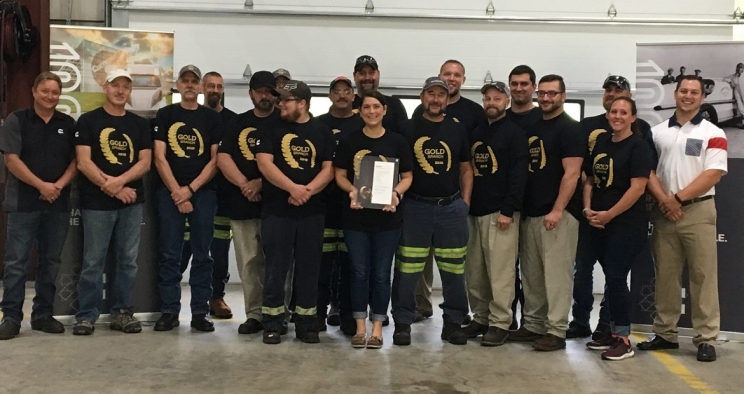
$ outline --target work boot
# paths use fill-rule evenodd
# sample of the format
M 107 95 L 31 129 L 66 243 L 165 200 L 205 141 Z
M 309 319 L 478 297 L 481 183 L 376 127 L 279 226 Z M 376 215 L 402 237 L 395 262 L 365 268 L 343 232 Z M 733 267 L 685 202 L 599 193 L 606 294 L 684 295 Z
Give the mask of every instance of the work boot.
M 7 319 L 2 321 L 2 324 L 0 324 L 0 340 L 8 340 L 14 338 L 19 335 L 20 329 L 20 324 L 19 324 Z
M 463 332 L 465 333 L 468 338 L 475 338 L 486 333 L 489 329 L 488 325 L 484 325 L 474 321 L 471 322 L 471 323 L 463 328 Z
M 591 335 L 593 340 L 597 340 L 605 337 L 612 336 L 612 332 L 610 324 L 605 323 L 600 321 L 597 325 L 595 330 L 594 331 Z
M 580 324 L 575 321 L 571 321 L 568 328 L 566 332 L 566 339 L 585 338 L 593 335 L 590 327 Z
M 109 327 L 112 330 L 120 331 L 124 333 L 140 333 L 142 329 L 141 323 L 134 317 L 131 311 L 125 310 L 120 310 L 120 312 L 111 322 Z
M 527 329 L 522 325 L 518 330 L 511 332 L 508 339 L 511 342 L 533 342 L 542 339 L 543 335 L 533 332 Z
M 552 334 L 548 334 L 533 343 L 533 349 L 540 351 L 554 351 L 564 349 L 566 348 L 566 341 L 564 338 L 558 337 Z
M 411 332 L 410 325 L 406 324 L 395 324 L 395 330 L 393 336 L 393 341 L 394 345 L 401 346 L 407 346 L 411 344 Z
M 64 333 L 65 329 L 62 323 L 55 319 L 51 316 L 46 316 L 39 319 L 31 321 L 31 326 L 32 330 L 42 331 L 46 333 L 60 334 Z
M 226 303 L 223 298 L 214 298 L 209 301 L 210 314 L 216 318 L 221 319 L 229 319 L 233 317 L 233 314 L 230 307 Z
M 468 338 L 460 324 L 451 322 L 448 316 L 445 315 L 443 321 L 444 319 L 444 324 L 441 335 L 441 339 L 446 340 L 450 343 L 456 345 L 465 345 Z

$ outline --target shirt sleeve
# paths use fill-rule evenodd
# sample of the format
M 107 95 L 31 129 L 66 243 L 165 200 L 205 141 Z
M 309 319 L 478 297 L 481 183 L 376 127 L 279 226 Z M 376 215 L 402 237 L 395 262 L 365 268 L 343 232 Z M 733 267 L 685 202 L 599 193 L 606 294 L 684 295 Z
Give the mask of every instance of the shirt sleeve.
M 238 139 L 240 132 L 238 129 L 238 122 L 234 119 L 225 124 L 225 130 L 220 141 L 218 149 L 218 153 L 226 153 L 231 155 L 235 155 L 235 148 L 238 143 Z
M 213 113 L 213 117 L 212 122 L 210 146 L 213 145 L 218 145 L 222 139 L 224 134 L 225 128 L 222 118 L 219 113 L 212 110 L 206 109 Z
M 588 147 L 588 141 L 583 131 L 583 127 L 577 122 L 572 122 L 564 124 L 561 136 L 561 158 L 578 157 L 585 158 Z
M 727 139 L 723 130 L 715 126 L 715 129 L 708 140 L 705 152 L 704 167 L 705 170 L 715 169 L 723 171 L 723 175 L 727 173 Z
M 339 142 L 335 155 L 333 162 L 334 166 L 341 169 L 347 170 L 351 167 L 349 163 L 349 148 L 347 138 L 342 138 Z
M 89 120 L 90 115 L 86 114 L 82 114 L 78 119 L 75 125 L 74 132 L 74 145 L 91 146 L 91 123 Z
M 658 153 L 654 142 L 653 133 L 650 126 L 646 121 L 640 120 L 638 123 L 639 130 L 640 130 L 644 139 L 648 145 L 650 149 L 652 168 L 655 169 L 658 165 Z
M 322 125 L 322 134 L 324 138 L 324 143 L 323 156 L 321 161 L 333 161 L 335 153 L 336 147 L 336 140 L 331 129 L 324 125 Z
M 460 158 L 459 162 L 469 162 L 472 158 L 472 154 L 470 150 L 469 141 L 469 137 L 467 132 L 463 127 L 459 133 L 460 139 L 460 144 L 461 144 L 459 156 Z
M 5 154 L 13 154 L 20 155 L 22 150 L 21 129 L 20 121 L 17 114 L 18 113 L 13 113 L 8 116 L 0 129 L 0 151 Z
M 153 128 L 152 136 L 154 140 L 159 140 L 167 143 L 167 139 L 166 137 L 168 125 L 167 126 L 168 118 L 168 111 L 170 110 L 169 106 L 159 109 L 156 115 L 154 123 Z
M 399 167 L 399 173 L 413 171 L 413 159 L 412 150 L 408 143 L 406 139 L 402 137 L 398 139 L 398 147 Z
M 630 178 L 648 178 L 652 169 L 652 154 L 647 142 L 645 140 L 636 144 L 631 154 L 630 161 Z
M 255 154 L 264 153 L 274 155 L 273 140 L 273 128 L 263 128 L 259 130 L 255 147 Z
M 138 116 L 136 120 L 139 130 L 140 140 L 139 142 L 140 150 L 144 150 L 153 149 L 153 143 L 151 134 L 151 130 L 149 124 L 147 120 L 143 118 Z

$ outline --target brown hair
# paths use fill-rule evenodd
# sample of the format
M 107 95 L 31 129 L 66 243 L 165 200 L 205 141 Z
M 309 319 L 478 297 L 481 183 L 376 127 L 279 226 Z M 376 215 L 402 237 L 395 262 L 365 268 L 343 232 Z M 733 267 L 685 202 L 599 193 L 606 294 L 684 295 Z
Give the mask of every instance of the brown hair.
M 619 101 L 624 101 L 630 104 L 631 110 L 632 115 L 637 117 L 637 109 L 636 104 L 634 100 L 628 97 L 618 97 L 613 100 L 610 107 L 615 103 Z M 641 136 L 641 132 L 638 128 L 637 123 L 637 118 L 636 121 L 632 122 L 631 127 L 631 131 L 635 134 Z
M 37 76 L 34 81 L 33 86 L 33 91 L 37 90 L 38 85 L 47 80 L 51 80 L 56 81 L 61 91 L 62 89 L 62 82 L 59 76 L 51 72 L 43 72 Z

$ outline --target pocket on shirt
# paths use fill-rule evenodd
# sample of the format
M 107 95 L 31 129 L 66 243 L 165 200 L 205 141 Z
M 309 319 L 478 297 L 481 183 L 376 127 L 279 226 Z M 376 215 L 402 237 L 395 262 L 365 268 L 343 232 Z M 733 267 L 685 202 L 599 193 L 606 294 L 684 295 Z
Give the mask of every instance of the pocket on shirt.
M 703 140 L 699 139 L 689 138 L 686 141 L 685 151 L 685 155 L 690 156 L 698 157 L 701 155 L 703 143 Z

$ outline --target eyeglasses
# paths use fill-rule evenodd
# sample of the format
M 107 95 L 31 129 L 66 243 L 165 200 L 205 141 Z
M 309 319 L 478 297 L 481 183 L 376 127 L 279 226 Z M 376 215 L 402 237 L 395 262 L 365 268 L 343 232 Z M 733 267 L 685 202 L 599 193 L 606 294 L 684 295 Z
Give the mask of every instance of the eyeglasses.
M 331 89 L 331 93 L 335 95 L 349 95 L 353 93 L 354 92 L 350 89 L 346 89 L 342 90 L 333 89 L 332 91 Z
M 566 92 L 560 91 L 546 91 L 538 90 L 537 93 L 537 97 L 542 97 L 546 96 L 550 98 L 554 98 L 556 95 L 561 94 Z
M 294 98 L 280 98 L 277 100 L 281 103 L 283 102 L 296 101 L 300 101 L 301 99 L 292 97 Z

